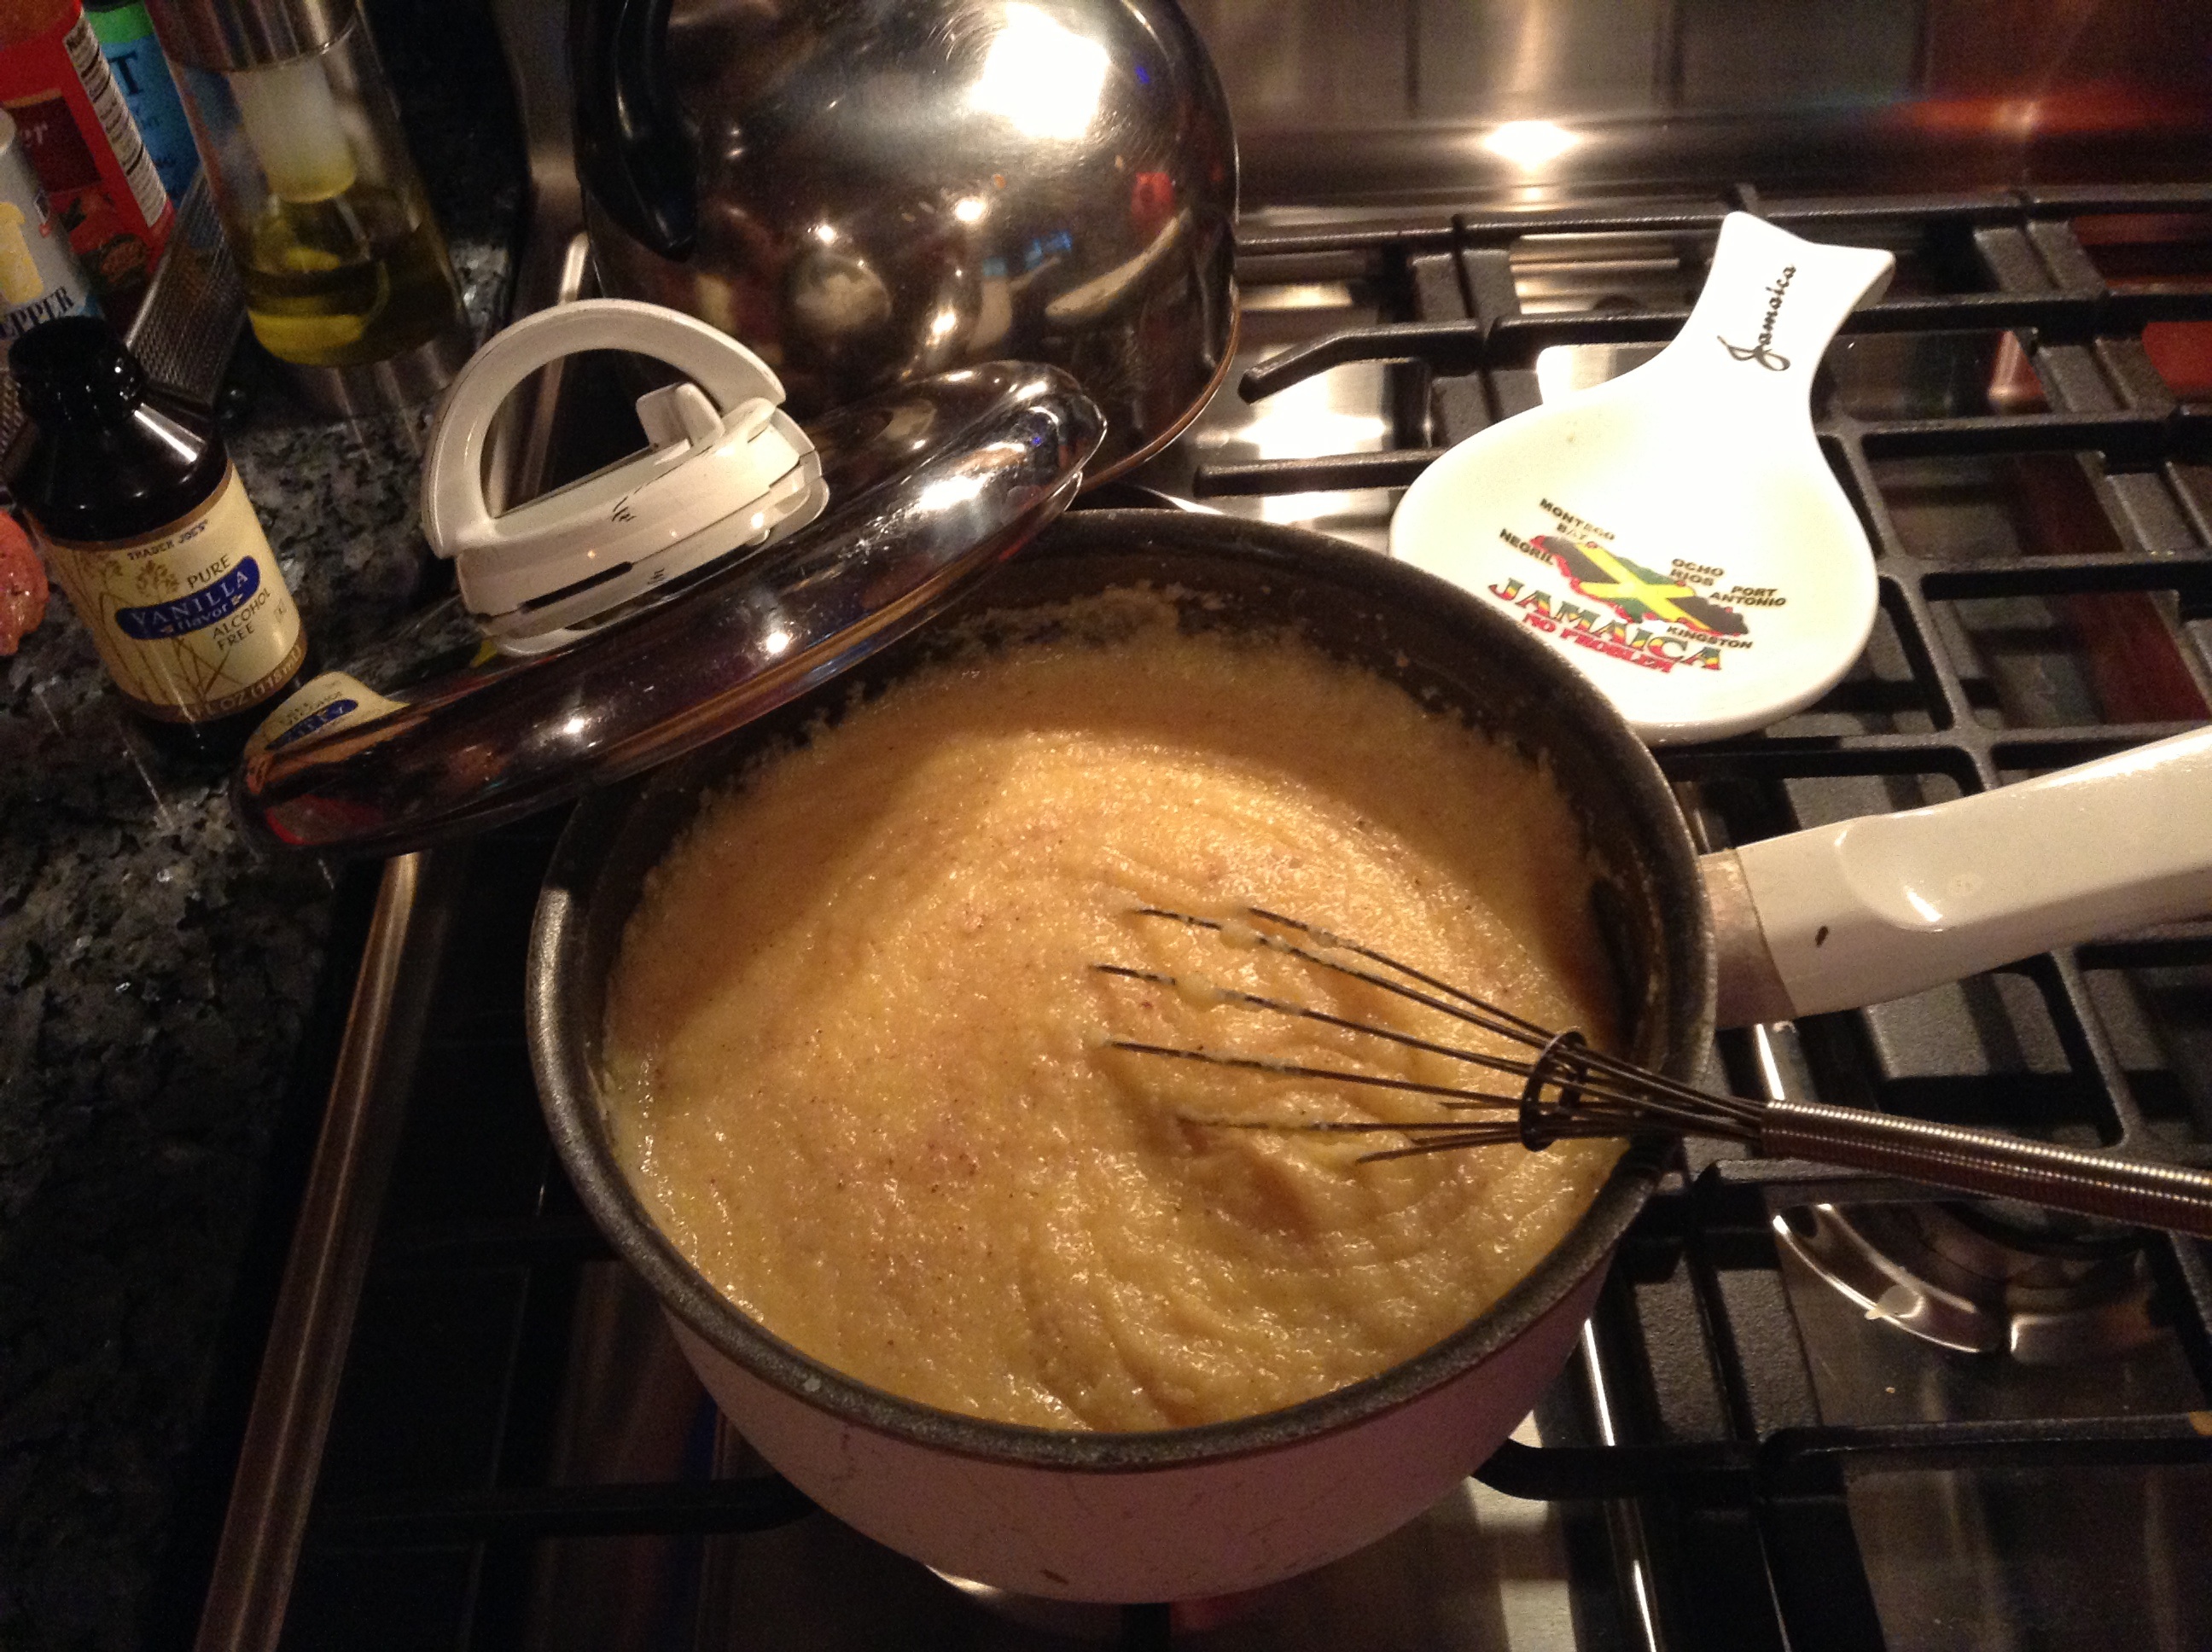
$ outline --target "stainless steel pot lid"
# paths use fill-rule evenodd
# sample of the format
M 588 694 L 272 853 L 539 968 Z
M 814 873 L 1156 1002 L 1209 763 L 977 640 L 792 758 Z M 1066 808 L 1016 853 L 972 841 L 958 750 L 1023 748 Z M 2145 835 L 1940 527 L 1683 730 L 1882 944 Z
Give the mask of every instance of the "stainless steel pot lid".
M 483 647 L 457 602 L 431 610 L 375 660 L 319 677 L 292 695 L 250 741 L 233 787 L 234 809 L 251 834 L 285 848 L 386 855 L 518 817 L 671 759 L 743 726 L 902 636 L 1032 536 L 1066 505 L 1104 434 L 1104 418 L 1068 374 L 1049 367 L 999 361 L 941 375 L 868 398 L 807 426 L 830 495 L 826 510 L 808 525 L 758 552 L 714 565 L 641 611 L 614 619 L 556 653 L 512 659 Z M 432 657 L 404 687 L 386 674 L 393 656 Z

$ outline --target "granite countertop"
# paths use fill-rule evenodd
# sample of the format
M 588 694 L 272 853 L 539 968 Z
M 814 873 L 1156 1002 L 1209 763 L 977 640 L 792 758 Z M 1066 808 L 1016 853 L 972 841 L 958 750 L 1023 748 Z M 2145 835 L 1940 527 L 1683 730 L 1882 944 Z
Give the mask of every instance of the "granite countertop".
M 240 839 L 225 801 L 226 773 L 161 758 L 130 721 L 58 592 L 42 626 L 0 670 L 0 1648 L 186 1645 L 195 1626 L 236 1444 L 353 975 L 377 870 L 258 855 Z M 220 405 L 232 453 L 325 663 L 341 661 L 434 592 L 440 573 L 415 525 L 422 411 L 349 423 L 317 421 L 290 403 L 250 339 L 240 346 Z M 367 8 L 481 337 L 502 313 L 524 170 L 508 90 L 482 1 L 370 0 Z

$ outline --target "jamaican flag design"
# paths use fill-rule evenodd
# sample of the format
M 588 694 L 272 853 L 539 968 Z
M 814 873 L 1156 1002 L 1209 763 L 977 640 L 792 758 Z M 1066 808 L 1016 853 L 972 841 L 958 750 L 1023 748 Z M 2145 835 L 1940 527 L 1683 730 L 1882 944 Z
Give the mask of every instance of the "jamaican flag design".
M 1649 569 L 1600 544 L 1573 540 L 1559 535 L 1537 535 L 1528 543 L 1540 554 L 1548 558 L 1581 595 L 1607 605 L 1627 622 L 1678 625 L 1711 635 L 1740 636 L 1747 631 L 1747 623 L 1736 610 L 1698 593 L 1690 586 Z

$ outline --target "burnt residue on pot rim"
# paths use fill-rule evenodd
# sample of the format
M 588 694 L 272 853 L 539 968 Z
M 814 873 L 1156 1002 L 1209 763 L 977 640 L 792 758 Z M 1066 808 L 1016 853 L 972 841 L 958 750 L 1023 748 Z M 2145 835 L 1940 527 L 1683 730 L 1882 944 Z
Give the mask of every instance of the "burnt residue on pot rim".
M 1656 762 L 1599 695 L 1534 639 L 1457 588 L 1359 549 L 1307 531 L 1206 515 L 1102 511 L 1071 514 L 981 586 L 963 612 L 1033 608 L 1119 586 L 1146 585 L 1177 596 L 1188 623 L 1291 629 L 1323 651 L 1372 670 L 1547 764 L 1589 845 L 1597 918 L 1615 957 L 1629 1054 L 1676 1078 L 1692 1077 L 1711 1035 L 1714 974 L 1709 921 L 1689 838 Z M 734 1307 L 661 1235 L 633 1193 L 608 1144 L 596 1082 L 605 980 L 642 879 L 696 813 L 702 796 L 765 746 L 799 738 L 808 721 L 928 659 L 953 629 L 939 623 L 871 664 L 859 683 L 831 685 L 714 748 L 580 805 L 560 842 L 541 896 L 528 957 L 526 1009 L 531 1056 L 554 1143 L 580 1198 L 623 1257 L 703 1339 L 754 1376 L 848 1423 L 963 1456 L 1042 1468 L 1105 1473 L 1152 1471 L 1267 1451 L 1352 1426 L 1437 1388 L 1512 1342 L 1604 1261 L 1647 1198 L 1669 1150 L 1659 1138 L 1632 1142 L 1581 1221 L 1516 1286 L 1455 1333 L 1376 1376 L 1277 1412 L 1188 1428 L 1123 1433 L 1047 1430 L 941 1411 L 859 1382 L 776 1338 Z

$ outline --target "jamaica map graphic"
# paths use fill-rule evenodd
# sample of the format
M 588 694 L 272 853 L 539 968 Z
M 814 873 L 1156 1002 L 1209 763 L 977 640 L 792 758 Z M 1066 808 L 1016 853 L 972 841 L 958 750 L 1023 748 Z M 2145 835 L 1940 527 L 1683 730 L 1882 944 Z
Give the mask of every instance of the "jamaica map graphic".
M 1558 576 L 1557 581 L 1535 574 L 1489 586 L 1489 594 L 1518 611 L 1529 627 L 1642 668 L 1668 673 L 1676 669 L 1721 671 L 1729 651 L 1754 647 L 1746 609 L 1779 608 L 1788 600 L 1771 587 L 1729 586 L 1723 567 L 1674 558 L 1663 573 L 1632 559 L 1613 546 L 1612 532 L 1545 498 L 1540 506 L 1553 519 L 1547 530 L 1525 538 L 1501 529 L 1499 538 Z
M 1552 561 L 1578 593 L 1604 603 L 1626 622 L 1680 625 L 1716 635 L 1741 636 L 1749 627 L 1739 612 L 1698 593 L 1691 586 L 1641 566 L 1596 543 L 1578 543 L 1561 536 L 1539 534 L 1529 544 Z

